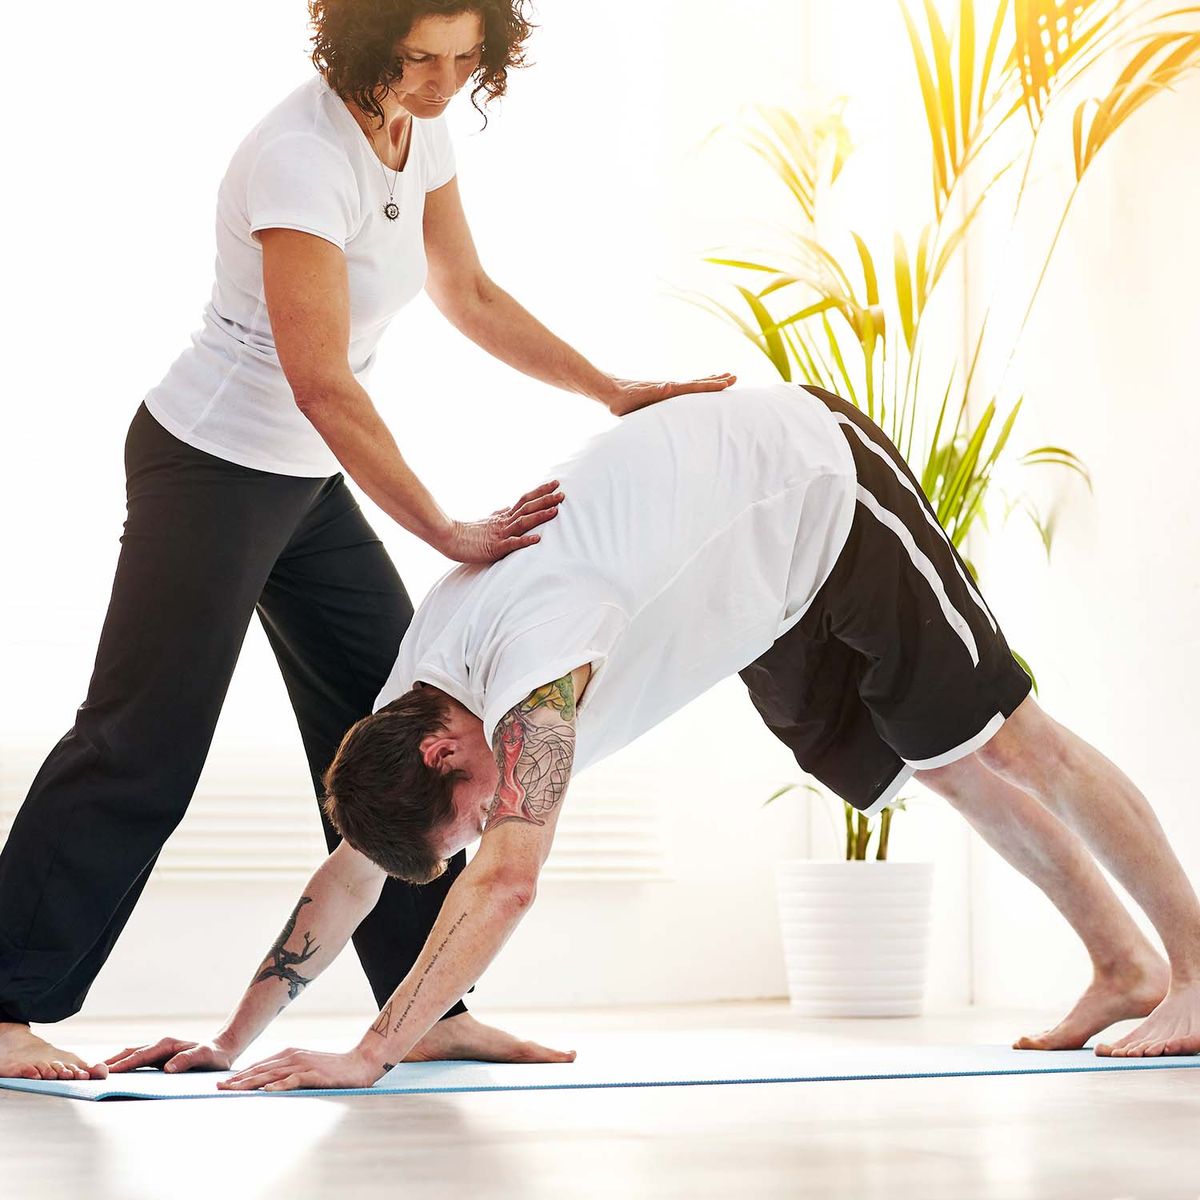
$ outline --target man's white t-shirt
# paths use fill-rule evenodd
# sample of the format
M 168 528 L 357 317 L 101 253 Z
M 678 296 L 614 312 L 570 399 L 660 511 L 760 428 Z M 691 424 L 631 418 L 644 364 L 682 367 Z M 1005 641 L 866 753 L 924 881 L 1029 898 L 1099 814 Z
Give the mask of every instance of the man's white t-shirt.
M 350 299 L 349 368 L 364 383 L 390 318 L 423 288 L 427 271 L 422 229 L 425 193 L 447 184 L 455 173 L 454 155 L 445 118 L 413 119 L 407 162 L 399 175 L 385 167 L 341 99 L 318 74 L 288 95 L 251 130 L 232 157 L 217 196 L 215 285 L 191 344 L 144 399 L 149 411 L 169 432 L 194 447 L 243 466 L 288 475 L 323 478 L 341 469 L 335 456 L 297 406 L 278 359 L 264 297 L 259 230 L 270 227 L 295 228 L 323 238 L 345 251 Z M 400 217 L 390 221 L 383 212 L 393 180 Z
M 556 519 L 539 528 L 543 540 L 489 566 L 459 566 L 443 577 L 419 606 L 376 707 L 383 706 L 422 680 L 447 692 L 482 720 L 489 745 L 498 721 L 535 689 L 588 662 L 594 672 L 578 708 L 575 759 L 576 772 L 621 748 L 721 680 L 752 662 L 800 618 L 831 571 L 849 533 L 855 505 L 855 468 L 847 442 L 826 406 L 797 385 L 782 384 L 681 396 L 629 414 L 546 477 L 559 479 L 566 498 Z

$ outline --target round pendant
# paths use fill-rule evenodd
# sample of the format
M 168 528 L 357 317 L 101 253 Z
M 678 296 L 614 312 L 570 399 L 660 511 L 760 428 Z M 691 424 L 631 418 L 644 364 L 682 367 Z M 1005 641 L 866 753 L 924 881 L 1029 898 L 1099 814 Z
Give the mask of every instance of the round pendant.
M 398 218 L 400 211 L 398 206 L 394 201 L 390 201 L 383 207 L 383 212 L 388 219 L 393 221 Z

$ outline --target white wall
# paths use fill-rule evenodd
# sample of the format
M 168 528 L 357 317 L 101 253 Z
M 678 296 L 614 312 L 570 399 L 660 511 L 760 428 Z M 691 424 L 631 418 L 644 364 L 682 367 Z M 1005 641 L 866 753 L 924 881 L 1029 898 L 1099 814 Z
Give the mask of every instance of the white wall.
M 6 227 L 25 232 L 10 245 L 8 450 L 3 481 L 7 560 L 19 586 L 3 596 L 4 703 L 0 787 L 10 809 L 82 698 L 108 593 L 123 513 L 120 449 L 128 417 L 195 328 L 210 286 L 212 203 L 225 161 L 247 127 L 307 73 L 303 6 L 212 4 L 185 25 L 174 9 L 130 0 L 118 17 L 80 2 L 47 16 L 23 10 L 23 44 L 53 43 L 65 69 L 58 92 L 46 90 L 36 56 L 10 65 L 10 110 L 29 116 L 10 133 L 10 154 L 31 186 L 6 190 Z M 787 219 L 788 207 L 748 153 L 724 144 L 697 150 L 705 133 L 748 101 L 799 103 L 807 77 L 857 93 L 863 126 L 882 165 L 861 219 L 880 222 L 926 182 L 907 178 L 904 147 L 919 144 L 916 95 L 897 47 L 898 19 L 877 3 L 818 7 L 810 34 L 795 0 L 660 0 L 639 10 L 637 28 L 614 35 L 608 5 L 542 0 L 531 58 L 483 135 L 464 96 L 451 107 L 461 190 L 485 267 L 542 321 L 608 371 L 651 378 L 734 370 L 747 382 L 773 379 L 769 365 L 736 335 L 666 293 L 715 281 L 694 266 L 704 248 L 742 236 L 751 220 Z M 639 778 L 669 846 L 663 879 L 639 884 L 547 882 L 536 909 L 478 990 L 478 1002 L 539 1004 L 781 995 L 784 990 L 768 868 L 778 855 L 838 852 L 823 815 L 786 800 L 763 812 L 758 802 L 795 772 L 788 753 L 761 728 L 736 680 L 726 683 L 589 777 L 592 795 Z M 395 321 L 373 379 L 373 394 L 417 471 L 455 514 L 482 514 L 520 491 L 567 448 L 608 419 L 599 408 L 521 377 L 460 338 L 422 297 Z M 159 872 L 92 995 L 90 1013 L 216 1011 L 230 1002 L 279 928 L 301 879 L 229 878 L 205 884 Z M 259 630 L 252 629 L 186 832 L 247 759 L 271 767 L 274 790 L 293 789 L 315 851 L 316 818 L 285 695 Z M 968 996 L 966 835 L 941 807 L 927 803 L 895 821 L 893 856 L 939 861 L 931 1004 Z M 445 568 L 435 553 L 375 519 L 415 597 Z M 367 993 L 353 961 L 346 961 L 303 998 L 310 1009 L 362 1008 Z M 891 34 L 856 44 L 868 18 Z

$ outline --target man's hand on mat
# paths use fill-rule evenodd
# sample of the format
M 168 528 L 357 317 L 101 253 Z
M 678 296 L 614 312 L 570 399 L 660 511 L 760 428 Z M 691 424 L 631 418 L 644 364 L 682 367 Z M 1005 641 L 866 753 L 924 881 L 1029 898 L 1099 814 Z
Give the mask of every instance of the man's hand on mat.
M 395 1065 L 366 1059 L 357 1049 L 344 1054 L 333 1054 L 292 1049 L 243 1069 L 216 1085 L 221 1090 L 289 1090 L 299 1088 L 363 1088 L 372 1086 Z M 409 1062 L 460 1059 L 495 1062 L 523 1063 L 572 1062 L 576 1051 L 558 1051 L 521 1039 L 476 1021 L 469 1013 L 439 1021 L 402 1061 Z
M 600 397 L 614 415 L 622 416 L 657 402 L 679 395 L 724 390 L 736 381 L 737 376 L 727 373 L 684 382 L 643 382 L 612 377 L 612 386 L 608 393 Z
M 153 1044 L 132 1048 L 127 1048 L 105 1060 L 110 1070 L 115 1073 L 134 1070 L 140 1067 L 158 1067 L 170 1073 L 192 1070 L 213 1071 L 228 1071 L 238 1054 L 215 1043 L 202 1043 L 171 1038 L 164 1038 Z
M 529 532 L 536 527 L 555 518 L 564 496 L 558 490 L 558 481 L 554 480 L 526 493 L 509 508 L 498 510 L 485 519 L 472 522 L 454 521 L 447 541 L 437 547 L 449 558 L 460 563 L 489 563 L 504 557 L 515 550 L 532 545 L 540 540 L 540 535 Z
M 550 1049 L 532 1041 L 522 1040 L 508 1033 L 475 1020 L 469 1012 L 439 1020 L 421 1039 L 403 1061 L 465 1060 L 510 1063 L 554 1063 L 575 1061 L 576 1052 Z
M 223 1090 L 288 1090 L 302 1088 L 337 1089 L 370 1087 L 394 1065 L 369 1061 L 356 1049 L 343 1054 L 288 1049 L 277 1056 L 252 1065 L 217 1083 L 217 1088 Z

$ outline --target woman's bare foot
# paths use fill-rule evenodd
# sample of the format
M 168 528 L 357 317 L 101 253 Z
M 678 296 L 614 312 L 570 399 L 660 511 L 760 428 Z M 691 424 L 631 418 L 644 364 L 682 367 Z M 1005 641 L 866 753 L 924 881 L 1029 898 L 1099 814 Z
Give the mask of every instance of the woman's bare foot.
M 1172 984 L 1165 997 L 1144 1021 L 1126 1036 L 1111 1044 L 1100 1044 L 1095 1048 L 1098 1056 L 1135 1057 L 1169 1055 L 1192 1055 L 1200 1053 L 1200 981 L 1187 984 Z
M 1053 1050 L 1082 1048 L 1091 1036 L 1118 1021 L 1146 1016 L 1154 1011 L 1167 994 L 1170 980 L 1170 968 L 1164 960 L 1156 955 L 1142 964 L 1096 973 L 1091 984 L 1067 1016 L 1055 1027 L 1039 1035 L 1022 1037 L 1012 1045 L 1016 1049 Z
M 107 1077 L 108 1069 L 104 1063 L 88 1065 L 75 1054 L 61 1050 L 32 1033 L 28 1025 L 12 1023 L 0 1023 L 0 1077 L 52 1080 L 102 1079 Z

